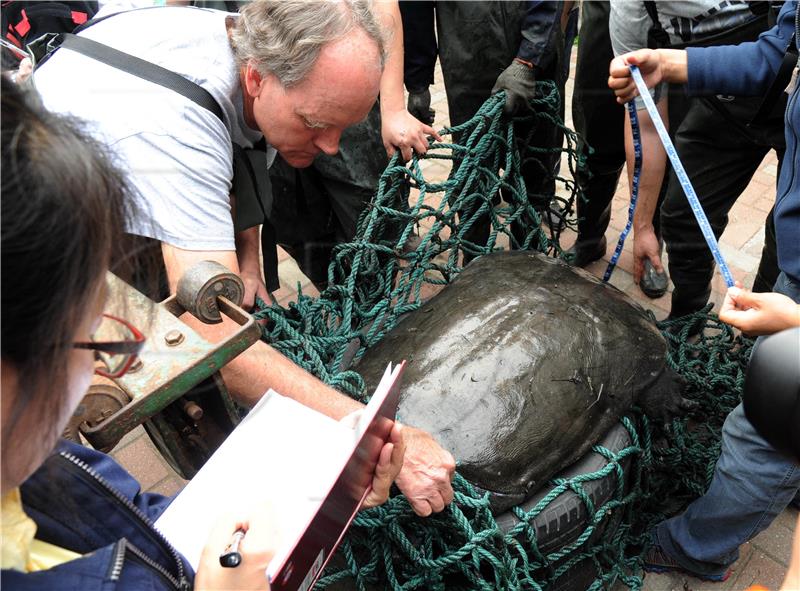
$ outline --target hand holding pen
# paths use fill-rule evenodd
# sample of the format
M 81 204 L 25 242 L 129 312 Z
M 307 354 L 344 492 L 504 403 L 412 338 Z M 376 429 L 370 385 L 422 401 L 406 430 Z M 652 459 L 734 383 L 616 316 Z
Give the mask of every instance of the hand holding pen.
M 277 540 L 267 511 L 259 511 L 259 515 L 253 515 L 249 520 L 222 519 L 213 530 L 203 551 L 195 579 L 195 589 L 207 591 L 218 590 L 270 590 L 266 575 L 266 570 L 273 555 Z

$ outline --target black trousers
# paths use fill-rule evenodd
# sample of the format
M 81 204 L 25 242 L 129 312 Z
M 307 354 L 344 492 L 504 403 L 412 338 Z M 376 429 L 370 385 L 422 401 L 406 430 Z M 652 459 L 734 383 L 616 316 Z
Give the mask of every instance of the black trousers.
M 521 26 L 527 7 L 526 2 L 436 2 L 436 19 L 439 56 L 446 90 L 451 127 L 470 120 L 489 97 L 498 76 L 510 65 L 517 53 L 522 39 Z M 555 191 L 555 176 L 560 160 L 560 152 L 524 160 L 521 169 L 529 200 L 539 209 L 546 209 Z M 519 150 L 524 155 L 527 144 L 543 147 L 560 147 L 563 141 L 563 133 L 555 126 L 545 121 L 536 121 L 530 124 L 518 126 L 515 132 L 520 141 Z M 538 74 L 539 79 L 555 81 L 562 97 L 561 114 L 563 119 L 563 99 L 566 80 L 564 61 L 569 59 L 565 51 L 571 47 L 571 39 L 566 43 L 562 34 L 558 36 L 553 47 L 557 54 L 545 71 Z M 476 222 L 465 235 L 466 239 L 478 245 L 486 244 L 490 231 L 488 218 L 485 222 Z M 520 241 L 525 233 L 525 227 L 517 227 L 513 233 Z M 454 133 L 454 140 L 459 143 L 463 140 Z
M 782 119 L 779 115 L 766 126 L 755 129 L 746 126 L 758 109 L 761 99 L 756 97 L 692 98 L 689 110 L 675 134 L 676 149 L 693 185 L 715 235 L 718 239 L 727 225 L 729 211 L 749 182 L 766 154 L 773 148 L 781 161 L 785 147 Z M 661 209 L 662 229 L 669 257 L 669 270 L 674 286 L 671 315 L 678 316 L 696 311 L 706 304 L 710 295 L 710 283 L 714 270 L 714 261 L 675 174 L 671 172 L 666 197 Z M 762 291 L 770 291 L 778 272 L 772 213 L 770 212 L 767 223 L 766 238 L 756 288 Z
M 388 157 L 382 143 L 379 104 L 376 103 L 366 120 L 345 130 L 340 141 L 339 153 L 334 156 L 319 155 L 310 167 L 302 169 L 293 168 L 278 155 L 269 171 L 273 194 L 273 208 L 270 219 L 275 230 L 277 242 L 293 257 L 302 271 L 319 289 L 327 284 L 327 271 L 335 245 L 351 240 L 354 236 L 359 216 L 375 194 L 379 178 L 388 164 Z
M 576 130 L 586 142 L 580 146 L 586 159 L 585 165 L 579 168 L 577 176 L 584 198 L 577 201 L 578 231 L 578 242 L 591 243 L 599 241 L 608 227 L 611 215 L 611 205 L 626 157 L 624 142 L 624 126 L 625 108 L 617 103 L 613 92 L 608 86 L 608 65 L 614 57 L 609 34 L 609 18 L 610 6 L 608 2 L 589 1 L 582 3 L 582 13 L 572 107 L 573 120 Z

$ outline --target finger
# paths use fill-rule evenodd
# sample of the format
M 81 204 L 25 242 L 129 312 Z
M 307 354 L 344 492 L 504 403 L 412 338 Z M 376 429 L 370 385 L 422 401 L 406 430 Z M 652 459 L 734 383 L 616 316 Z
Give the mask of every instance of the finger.
M 747 310 L 753 308 L 760 308 L 760 300 L 759 295 L 747 290 L 741 289 L 738 292 L 733 298 L 737 308 L 741 310 Z M 729 292 L 734 289 L 736 288 L 729 288 Z
M 411 505 L 413 510 L 417 515 L 422 517 L 426 517 L 430 516 L 433 512 L 432 508 L 430 504 L 427 499 L 408 499 Z
M 366 507 L 373 507 L 382 504 L 388 499 L 391 485 L 394 479 L 392 463 L 394 448 L 394 444 L 388 443 L 383 446 L 373 477 L 371 490 L 366 499 L 364 505 Z
M 454 498 L 454 491 L 452 487 L 451 483 L 448 482 L 446 487 L 442 490 L 440 492 L 445 505 L 448 505 L 453 502 Z
M 648 257 L 651 263 L 651 264 L 658 273 L 663 273 L 664 269 L 659 255 L 651 255 Z
M 441 142 L 443 139 L 439 133 L 432 127 L 428 125 L 423 125 L 423 132 L 428 135 L 432 136 L 435 140 Z
M 431 508 L 434 513 L 438 513 L 444 510 L 446 504 L 444 500 L 441 495 L 436 495 L 432 498 L 428 498 L 428 502 Z
M 390 143 L 384 143 L 384 146 L 386 151 L 389 158 L 393 157 L 396 151 L 396 149 L 394 145 Z
M 637 285 L 640 282 L 643 274 L 643 263 L 641 258 L 636 257 L 634 260 L 634 281 Z
M 422 155 L 426 154 L 428 150 L 428 143 L 427 139 L 424 135 L 420 135 L 414 137 L 411 142 L 411 147 L 417 154 Z
M 242 302 L 241 307 L 247 311 L 252 311 L 254 304 L 256 290 L 251 288 L 249 284 L 245 284 L 245 290 Z
M 405 147 L 401 147 L 401 154 L 404 162 L 408 162 L 412 157 L 413 153 L 413 149 L 409 146 L 403 146 Z

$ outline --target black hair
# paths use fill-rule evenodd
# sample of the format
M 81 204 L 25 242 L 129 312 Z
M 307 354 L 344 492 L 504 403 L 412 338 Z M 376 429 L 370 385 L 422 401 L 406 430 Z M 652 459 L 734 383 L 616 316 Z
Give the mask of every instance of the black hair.
M 75 334 L 87 310 L 95 301 L 96 291 L 107 269 L 123 259 L 127 241 L 124 235 L 125 220 L 133 213 L 128 188 L 121 173 L 114 168 L 100 146 L 81 130 L 77 122 L 45 111 L 35 93 L 22 89 L 3 76 L 1 100 L 2 154 L 2 185 L 0 216 L 2 231 L 0 262 L 2 273 L 1 339 L 2 360 L 13 364 L 18 373 L 18 397 L 8 424 L 14 426 L 25 408 L 40 413 L 42 424 L 48 424 L 47 418 L 60 411 L 67 378 L 67 363 Z M 3 445 L 10 433 L 3 434 Z

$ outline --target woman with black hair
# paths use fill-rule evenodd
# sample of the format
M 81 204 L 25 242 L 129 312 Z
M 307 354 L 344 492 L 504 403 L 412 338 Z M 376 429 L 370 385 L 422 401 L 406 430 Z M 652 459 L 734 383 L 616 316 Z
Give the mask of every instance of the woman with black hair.
M 144 336 L 124 319 L 106 316 L 106 270 L 123 271 L 118 263 L 125 259 L 124 224 L 131 207 L 126 185 L 95 144 L 72 123 L 43 110 L 33 98 L 2 77 L 2 109 L 2 383 L 2 588 L 7 589 L 192 589 L 269 589 L 264 572 L 271 556 L 268 527 L 263 522 L 229 519 L 210 534 L 197 574 L 152 525 L 171 499 L 141 492 L 138 483 L 105 454 L 57 439 L 83 396 L 95 371 L 116 376 L 125 372 L 141 346 Z M 240 547 L 243 558 L 239 568 L 221 568 L 218 557 L 238 527 L 248 531 Z

